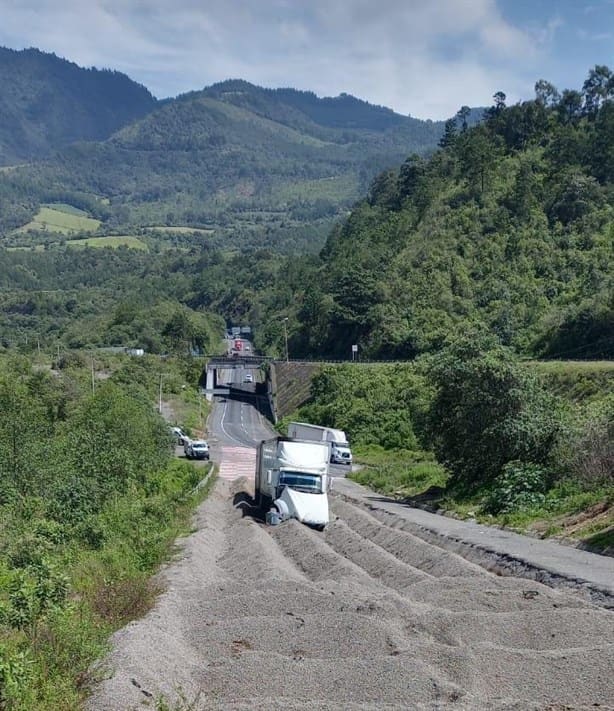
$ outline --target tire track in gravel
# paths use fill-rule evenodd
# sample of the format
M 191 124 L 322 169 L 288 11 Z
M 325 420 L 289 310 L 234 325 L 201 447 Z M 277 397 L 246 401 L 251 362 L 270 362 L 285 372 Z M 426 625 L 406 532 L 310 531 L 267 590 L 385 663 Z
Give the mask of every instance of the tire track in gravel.
M 111 662 L 119 665 L 115 674 L 98 688 L 89 706 L 90 710 L 143 708 L 143 690 L 177 704 L 182 693 L 192 709 L 378 710 L 401 709 L 477 709 L 505 711 L 608 708 L 614 695 L 614 614 L 577 597 L 525 579 L 497 576 L 462 558 L 414 536 L 393 515 L 380 516 L 333 495 L 333 521 L 322 534 L 291 520 L 272 528 L 251 517 L 245 494 L 248 486 L 245 480 L 233 484 L 219 481 L 212 496 L 200 507 L 199 530 L 184 543 L 184 557 L 165 572 L 169 587 L 149 616 L 118 633 Z

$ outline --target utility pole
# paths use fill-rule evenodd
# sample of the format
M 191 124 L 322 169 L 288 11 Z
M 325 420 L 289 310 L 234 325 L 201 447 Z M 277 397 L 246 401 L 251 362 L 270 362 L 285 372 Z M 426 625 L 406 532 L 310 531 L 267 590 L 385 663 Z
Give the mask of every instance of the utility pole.
M 91 379 L 92 395 L 94 395 L 95 391 L 95 375 L 94 364 L 94 360 L 95 359 L 91 358 Z
M 283 319 L 284 330 L 285 342 L 285 350 L 286 362 L 290 361 L 289 360 L 288 341 L 288 335 L 287 328 L 288 316 Z
M 160 373 L 159 388 L 159 413 L 162 414 L 162 383 L 163 375 L 164 374 Z

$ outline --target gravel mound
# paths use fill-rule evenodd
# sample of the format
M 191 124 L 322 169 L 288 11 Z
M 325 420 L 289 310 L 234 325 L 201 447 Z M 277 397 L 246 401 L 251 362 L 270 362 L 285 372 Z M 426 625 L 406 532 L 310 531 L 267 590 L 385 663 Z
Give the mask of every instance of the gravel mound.
M 105 662 L 109 677 L 97 686 L 87 706 L 92 711 L 154 708 L 162 697 L 172 708 L 250 710 L 384 711 L 394 709 L 467 709 L 503 711 L 614 709 L 614 614 L 581 598 L 523 579 L 497 576 L 462 558 L 412 535 L 390 516 L 380 516 L 333 496 L 333 521 L 322 534 L 291 520 L 271 528 L 251 516 L 246 495 L 249 485 L 244 479 L 233 485 L 221 480 L 197 514 L 197 532 L 182 542 L 182 556 L 160 574 L 167 587 L 150 614 L 115 634 L 112 653 Z

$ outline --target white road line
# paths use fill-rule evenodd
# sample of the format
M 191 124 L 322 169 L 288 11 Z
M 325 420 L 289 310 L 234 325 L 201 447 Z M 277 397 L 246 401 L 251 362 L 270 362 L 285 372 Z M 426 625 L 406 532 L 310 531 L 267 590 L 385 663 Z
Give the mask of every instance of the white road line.
M 240 446 L 244 444 L 239 440 L 228 433 L 224 426 L 224 420 L 227 412 L 228 400 L 226 400 L 224 404 L 224 408 L 220 423 L 221 428 L 223 433 L 231 440 L 238 443 Z

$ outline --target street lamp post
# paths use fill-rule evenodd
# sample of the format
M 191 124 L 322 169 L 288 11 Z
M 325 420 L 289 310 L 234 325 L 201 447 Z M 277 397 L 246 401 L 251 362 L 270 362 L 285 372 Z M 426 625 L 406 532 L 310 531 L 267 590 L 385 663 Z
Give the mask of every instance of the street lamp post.
M 288 316 L 283 319 L 284 330 L 285 344 L 285 348 L 286 362 L 290 361 L 289 360 L 288 341 L 288 335 L 287 328 Z
M 162 414 L 162 383 L 163 375 L 164 374 L 160 373 L 159 386 L 159 413 Z

